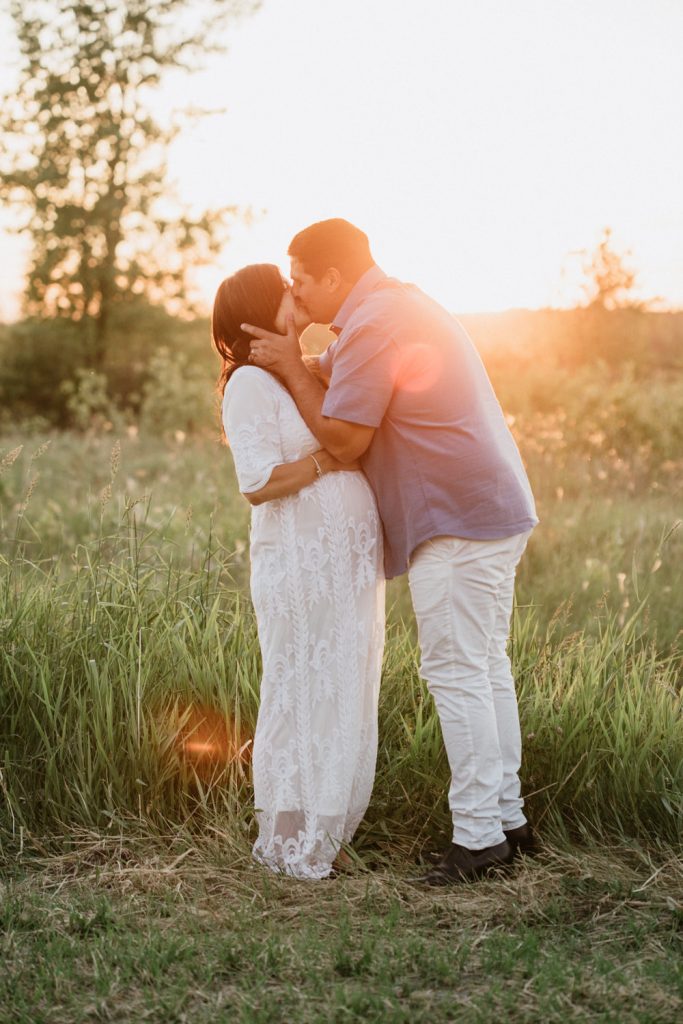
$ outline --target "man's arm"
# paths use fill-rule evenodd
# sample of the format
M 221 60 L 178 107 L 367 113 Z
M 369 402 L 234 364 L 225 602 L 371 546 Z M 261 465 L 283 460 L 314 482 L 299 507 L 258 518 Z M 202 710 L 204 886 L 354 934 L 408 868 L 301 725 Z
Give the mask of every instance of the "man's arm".
M 302 358 L 305 366 L 314 378 L 324 385 L 326 388 L 329 383 L 329 376 L 324 373 L 322 368 L 321 361 L 319 356 L 314 356 L 304 355 Z
M 289 367 L 283 379 L 308 427 L 324 448 L 331 452 L 340 462 L 351 462 L 360 457 L 368 448 L 375 431 L 373 427 L 324 416 L 322 410 L 325 390 L 301 360 L 298 365 L 294 363 Z
M 252 325 L 242 324 L 242 329 L 254 337 L 251 347 L 250 361 L 277 374 L 289 390 L 303 419 L 320 444 L 342 463 L 354 462 L 368 449 L 375 431 L 373 427 L 324 416 L 321 411 L 326 390 L 308 367 L 302 355 L 293 319 L 288 320 L 288 333 L 284 336 L 265 331 Z

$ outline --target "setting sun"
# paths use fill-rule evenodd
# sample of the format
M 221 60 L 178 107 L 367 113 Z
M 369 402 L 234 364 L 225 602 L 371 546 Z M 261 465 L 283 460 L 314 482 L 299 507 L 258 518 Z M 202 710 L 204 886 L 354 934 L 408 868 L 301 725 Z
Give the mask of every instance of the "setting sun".
M 288 272 L 287 244 L 297 230 L 323 217 L 342 216 L 364 227 L 379 263 L 388 273 L 417 283 L 449 308 L 460 312 L 571 305 L 581 297 L 582 251 L 595 245 L 605 225 L 613 227 L 618 248 L 632 250 L 641 298 L 659 297 L 669 306 L 683 305 L 683 212 L 680 199 L 683 8 L 670 0 L 545 3 L 538 0 L 463 2 L 428 0 L 420 5 L 384 0 L 266 0 L 255 14 L 225 28 L 228 53 L 206 58 L 204 71 L 192 77 L 170 74 L 153 102 L 165 119 L 188 104 L 217 112 L 182 131 L 171 150 L 171 169 L 184 199 L 201 208 L 235 204 L 252 211 L 250 220 L 236 222 L 222 257 L 195 275 L 205 307 L 223 275 L 248 262 L 276 261 Z M 0 287 L 0 317 L 15 315 L 24 244 L 5 236 L 1 244 L 6 268 Z M 14 71 L 9 61 L 0 83 L 11 89 Z

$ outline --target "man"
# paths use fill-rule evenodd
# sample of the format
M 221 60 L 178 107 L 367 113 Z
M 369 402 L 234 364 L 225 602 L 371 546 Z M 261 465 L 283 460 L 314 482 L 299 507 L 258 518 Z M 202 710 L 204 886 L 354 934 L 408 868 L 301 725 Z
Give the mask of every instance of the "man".
M 331 324 L 337 338 L 317 360 L 304 360 L 292 321 L 285 338 L 246 324 L 242 328 L 253 336 L 250 360 L 276 373 L 290 391 L 306 423 L 321 445 L 342 461 L 360 460 L 376 495 L 385 533 L 385 566 L 388 579 L 408 571 L 421 649 L 421 670 L 436 703 L 452 775 L 449 800 L 453 821 L 453 842 L 437 866 L 419 880 L 437 886 L 474 878 L 511 861 L 516 851 L 532 852 L 534 837 L 522 811 L 519 777 L 521 742 L 516 696 L 506 649 L 512 607 L 515 570 L 537 517 L 522 461 L 478 354 L 459 321 L 415 287 L 387 277 L 373 261 L 366 234 L 346 221 L 337 218 L 317 223 L 297 234 L 289 247 L 294 300 L 314 322 Z M 315 374 L 330 382 L 326 391 Z

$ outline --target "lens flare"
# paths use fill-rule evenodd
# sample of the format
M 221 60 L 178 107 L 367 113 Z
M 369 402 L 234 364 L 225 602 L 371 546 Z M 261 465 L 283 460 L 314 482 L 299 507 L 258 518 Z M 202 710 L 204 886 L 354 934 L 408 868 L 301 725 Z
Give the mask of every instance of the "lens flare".
M 422 343 L 417 343 L 404 350 L 396 383 L 397 388 L 404 391 L 416 393 L 429 391 L 436 384 L 440 377 L 443 369 L 444 359 L 443 353 L 435 347 Z
M 176 745 L 180 754 L 195 765 L 217 766 L 233 764 L 247 765 L 251 757 L 252 738 L 243 728 L 239 722 L 224 712 L 207 705 L 187 705 L 174 708 L 174 717 L 180 724 L 176 734 Z

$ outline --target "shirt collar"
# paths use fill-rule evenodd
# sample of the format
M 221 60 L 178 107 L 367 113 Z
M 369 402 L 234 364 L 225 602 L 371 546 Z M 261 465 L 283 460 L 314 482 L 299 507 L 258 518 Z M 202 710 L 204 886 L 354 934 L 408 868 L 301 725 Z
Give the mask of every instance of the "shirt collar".
M 345 326 L 351 315 L 357 307 L 378 284 L 388 276 L 375 264 L 359 278 L 337 313 L 331 326 L 332 330 L 338 335 Z

